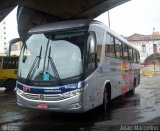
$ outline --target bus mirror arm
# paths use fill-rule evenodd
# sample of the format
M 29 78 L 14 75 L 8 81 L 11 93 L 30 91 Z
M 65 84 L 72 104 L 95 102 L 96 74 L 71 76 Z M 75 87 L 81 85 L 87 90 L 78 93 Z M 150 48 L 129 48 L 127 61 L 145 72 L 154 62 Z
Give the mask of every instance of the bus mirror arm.
M 8 56 L 12 55 L 11 54 L 11 49 L 12 45 L 18 42 L 23 41 L 19 38 L 15 38 L 13 39 L 12 39 L 8 42 L 7 55 Z
M 27 57 L 25 56 L 23 56 L 22 61 L 24 64 L 25 62 Z

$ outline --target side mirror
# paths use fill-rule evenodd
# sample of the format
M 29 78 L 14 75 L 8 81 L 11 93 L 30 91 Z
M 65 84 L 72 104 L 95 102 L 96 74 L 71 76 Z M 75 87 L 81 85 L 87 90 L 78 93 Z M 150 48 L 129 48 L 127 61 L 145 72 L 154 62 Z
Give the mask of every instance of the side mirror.
M 90 52 L 91 54 L 96 53 L 96 44 L 95 39 L 96 38 L 92 37 L 90 43 Z
M 23 41 L 19 38 L 15 38 L 11 40 L 8 42 L 7 52 L 7 56 L 10 56 L 11 54 L 11 49 L 12 45 L 17 43 L 18 42 Z
M 96 38 L 94 33 L 93 32 L 89 35 L 88 40 L 89 53 L 93 54 L 96 53 Z

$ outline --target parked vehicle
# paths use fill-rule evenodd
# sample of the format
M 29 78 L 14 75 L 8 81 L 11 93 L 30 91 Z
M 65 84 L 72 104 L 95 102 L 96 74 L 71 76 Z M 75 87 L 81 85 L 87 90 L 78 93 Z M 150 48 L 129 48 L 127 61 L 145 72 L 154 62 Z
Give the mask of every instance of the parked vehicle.
M 19 44 L 16 43 L 20 41 L 20 39 L 18 38 L 14 38 L 16 39 L 12 39 L 8 44 L 9 45 L 7 49 L 7 56 L 0 56 L 0 87 L 4 87 L 8 90 L 12 90 L 15 89 L 16 85 L 17 73 L 18 63 L 20 48 L 21 47 L 17 45 Z M 16 44 L 17 44 L 15 47 L 17 47 L 19 47 L 19 49 L 18 51 L 18 48 L 15 50 L 17 51 L 12 51 L 11 49 L 15 43 Z
M 20 57 L 16 57 L 12 56 L 14 57 L 4 56 L 0 56 L 0 86 L 3 87 L 4 87 L 9 90 L 13 90 L 16 86 L 17 71 L 18 63 L 18 58 Z
M 28 37 L 25 42 L 20 55 L 19 62 L 17 85 L 17 101 L 18 105 L 25 107 L 37 109 L 50 110 L 61 112 L 85 112 L 101 105 L 106 110 L 108 102 L 117 97 L 123 94 L 129 93 L 134 94 L 135 87 L 139 86 L 140 78 L 140 65 L 139 61 L 140 57 L 137 49 L 130 45 L 128 41 L 111 30 L 102 23 L 97 21 L 79 20 L 71 21 L 58 22 L 35 27 L 28 32 Z

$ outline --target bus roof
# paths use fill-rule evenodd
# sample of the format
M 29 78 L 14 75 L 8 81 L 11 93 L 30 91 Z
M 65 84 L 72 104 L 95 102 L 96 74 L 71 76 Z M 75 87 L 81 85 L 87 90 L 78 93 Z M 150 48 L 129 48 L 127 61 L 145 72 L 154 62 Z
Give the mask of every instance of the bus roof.
M 124 43 L 138 51 L 139 50 L 132 45 L 130 43 L 124 36 L 118 34 L 112 30 L 108 27 L 105 28 L 107 28 L 107 32 L 112 35 L 116 38 L 123 42 Z
M 105 28 L 107 32 L 113 36 L 121 41 L 134 49 L 138 51 L 138 49 L 134 47 L 134 46 L 130 44 L 126 38 L 121 35 L 118 34 L 108 27 L 103 23 L 99 21 L 93 21 L 89 24 L 92 24 L 99 25 Z
M 99 21 L 93 20 L 84 19 L 82 20 L 73 20 L 65 21 L 50 23 L 34 27 L 35 28 L 30 29 L 28 33 L 30 34 L 44 32 L 54 31 L 58 31 L 70 29 L 72 28 L 73 30 L 73 28 L 76 29 L 89 26 L 90 25 L 99 25 L 105 28 L 107 31 L 109 33 L 126 44 L 138 51 L 138 49 L 132 46 L 123 36 L 119 35 L 108 27 L 103 23 Z
M 79 28 L 83 27 L 88 26 L 91 20 L 70 20 L 72 21 L 67 21 L 57 22 L 46 24 L 34 27 L 35 28 L 30 29 L 28 33 L 30 34 L 35 33 L 44 32 L 55 31 L 66 30 L 72 28 Z

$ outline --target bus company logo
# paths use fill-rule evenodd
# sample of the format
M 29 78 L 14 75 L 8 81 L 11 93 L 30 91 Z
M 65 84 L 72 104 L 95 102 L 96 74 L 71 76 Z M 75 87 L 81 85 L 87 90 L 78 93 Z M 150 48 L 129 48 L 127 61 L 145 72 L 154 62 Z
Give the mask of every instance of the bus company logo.
M 44 98 L 44 95 L 40 95 L 39 98 L 40 100 L 44 100 L 45 96 Z
M 8 130 L 8 126 L 6 125 L 2 125 L 2 131 L 7 131 Z
M 22 90 L 26 92 L 29 92 L 30 90 L 31 89 L 27 86 L 23 86 Z

